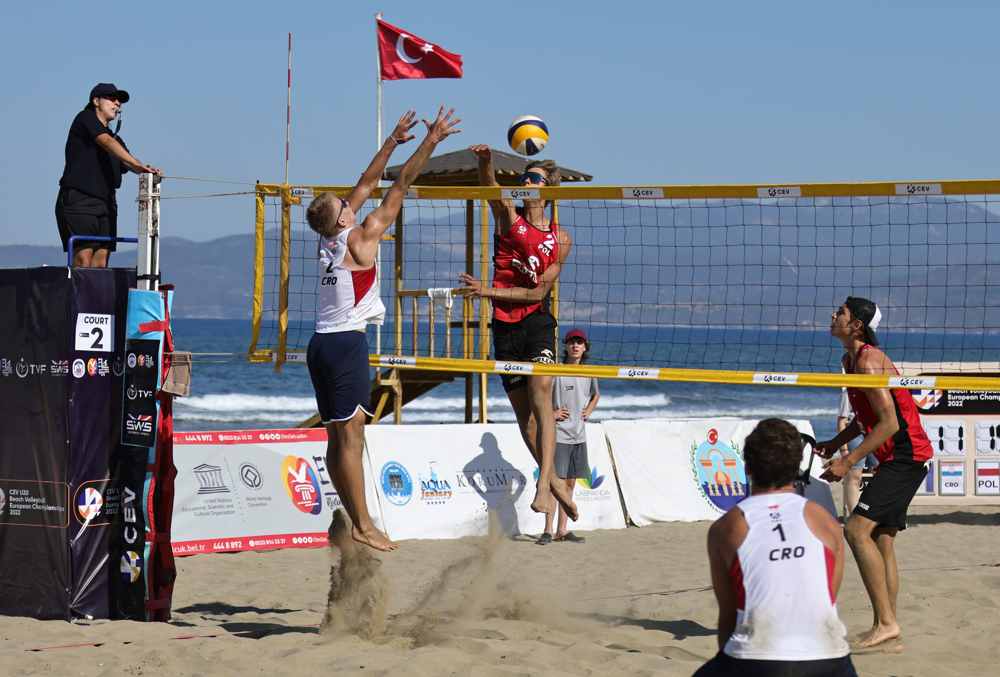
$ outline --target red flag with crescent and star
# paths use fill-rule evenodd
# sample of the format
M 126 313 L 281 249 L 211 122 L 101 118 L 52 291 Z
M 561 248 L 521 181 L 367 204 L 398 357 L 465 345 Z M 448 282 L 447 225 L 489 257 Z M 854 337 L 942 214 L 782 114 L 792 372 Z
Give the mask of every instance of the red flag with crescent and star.
M 462 55 L 449 52 L 437 45 L 377 18 L 377 34 L 380 58 L 382 80 L 439 78 L 462 78 Z

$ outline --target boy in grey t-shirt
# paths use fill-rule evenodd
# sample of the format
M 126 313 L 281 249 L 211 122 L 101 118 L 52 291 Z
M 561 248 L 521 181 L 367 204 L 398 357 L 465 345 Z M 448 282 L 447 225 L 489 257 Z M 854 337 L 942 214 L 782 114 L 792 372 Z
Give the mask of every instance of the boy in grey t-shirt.
M 572 496 L 577 479 L 590 477 L 590 470 L 587 452 L 585 424 L 596 406 L 599 398 L 598 379 L 587 377 L 559 376 L 554 379 L 553 390 L 553 405 L 556 421 L 556 448 L 554 469 L 556 476 L 566 483 L 567 493 Z M 577 364 L 584 362 L 590 347 L 585 333 L 579 329 L 572 329 L 565 336 L 564 363 Z M 558 529 L 552 538 L 553 514 L 546 514 L 545 530 L 536 543 L 543 545 L 555 541 L 583 542 L 583 538 L 567 530 L 567 516 L 563 510 L 558 509 Z

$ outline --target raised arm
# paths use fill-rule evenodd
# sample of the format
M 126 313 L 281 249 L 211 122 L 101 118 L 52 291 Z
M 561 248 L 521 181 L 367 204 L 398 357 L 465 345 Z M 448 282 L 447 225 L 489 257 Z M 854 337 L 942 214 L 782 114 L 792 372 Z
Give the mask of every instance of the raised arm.
M 492 157 L 492 151 L 488 145 L 476 144 L 468 148 L 476 155 L 478 162 L 478 171 L 481 186 L 500 186 L 496 180 Z M 513 200 L 490 200 L 489 205 L 493 214 L 495 225 L 498 232 L 504 233 L 510 228 L 517 217 L 516 208 Z
M 379 206 L 366 217 L 360 228 L 349 237 L 348 247 L 356 265 L 361 269 L 366 269 L 374 265 L 380 239 L 400 211 L 406 192 L 426 163 L 434 149 L 445 138 L 460 131 L 457 126 L 461 119 L 453 118 L 454 109 L 446 111 L 441 107 L 434 122 L 423 121 L 429 131 L 424 139 L 404 165 L 398 177 Z
M 347 199 L 353 211 L 357 212 L 367 200 L 383 175 L 387 163 L 394 150 L 399 146 L 414 138 L 410 131 L 417 123 L 414 111 L 409 110 L 400 118 L 392 132 L 385 140 Z

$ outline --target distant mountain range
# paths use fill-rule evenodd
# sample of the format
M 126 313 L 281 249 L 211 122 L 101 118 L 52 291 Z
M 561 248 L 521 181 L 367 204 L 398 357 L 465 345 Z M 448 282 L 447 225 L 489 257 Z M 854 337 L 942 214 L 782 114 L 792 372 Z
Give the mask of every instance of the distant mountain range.
M 163 282 L 174 283 L 177 288 L 174 304 L 174 317 L 195 319 L 208 318 L 241 319 L 250 316 L 252 287 L 253 237 L 249 235 L 233 235 L 205 242 L 197 242 L 175 237 L 166 237 L 161 240 L 161 274 Z M 50 266 L 66 266 L 66 255 L 59 246 L 0 245 L 0 267 L 7 268 Z M 111 258 L 112 265 L 135 266 L 135 250 L 133 246 L 121 247 Z

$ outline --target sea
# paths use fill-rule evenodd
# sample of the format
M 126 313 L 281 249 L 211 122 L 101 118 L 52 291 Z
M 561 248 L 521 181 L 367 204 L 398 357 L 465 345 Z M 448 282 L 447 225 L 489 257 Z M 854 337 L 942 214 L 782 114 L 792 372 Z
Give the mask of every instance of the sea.
M 245 357 L 250 340 L 251 324 L 246 320 L 173 319 L 173 327 L 176 349 L 194 353 L 190 396 L 175 399 L 175 428 L 184 431 L 231 429 L 290 428 L 299 424 L 317 412 L 312 387 L 305 364 L 287 364 L 278 372 L 272 364 L 251 364 Z M 613 419 L 675 419 L 714 417 L 809 419 L 819 440 L 834 436 L 840 397 L 840 389 L 775 386 L 761 386 L 606 379 L 600 382 L 601 399 L 591 419 L 596 422 Z M 403 424 L 461 423 L 464 419 L 464 380 L 458 379 L 435 389 L 404 406 Z M 492 422 L 514 422 L 514 416 L 497 376 L 488 376 L 488 419 Z M 829 368 L 839 367 L 834 357 Z

